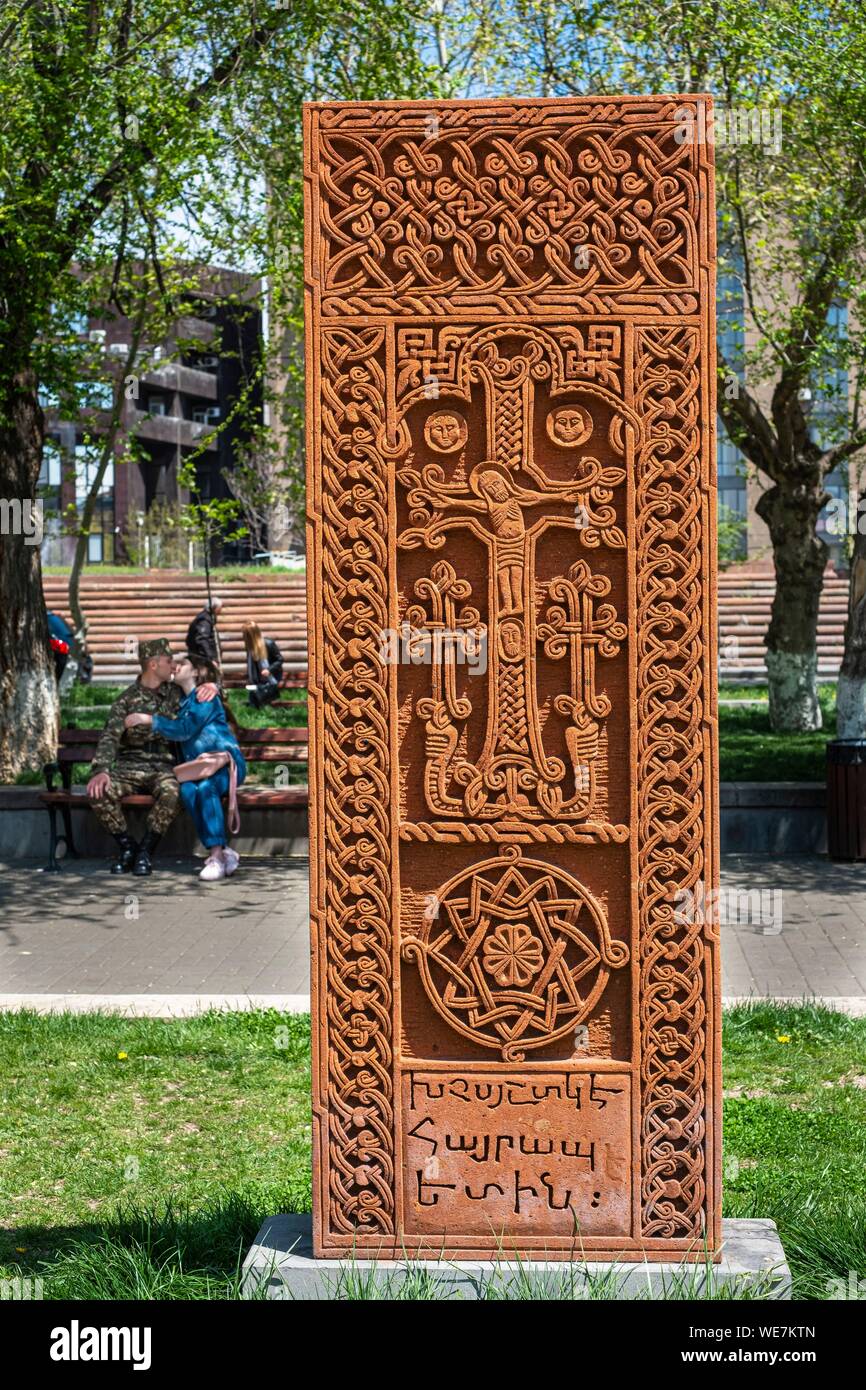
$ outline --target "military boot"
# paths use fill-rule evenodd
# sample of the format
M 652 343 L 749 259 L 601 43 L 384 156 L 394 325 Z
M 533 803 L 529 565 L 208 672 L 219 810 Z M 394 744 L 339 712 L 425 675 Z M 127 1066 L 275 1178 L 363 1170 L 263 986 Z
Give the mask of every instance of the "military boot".
M 151 858 L 162 836 L 147 830 L 139 847 L 132 873 L 137 876 L 149 876 L 152 872 L 152 865 Z
M 118 853 L 110 868 L 110 872 L 114 875 L 118 875 L 130 872 L 133 868 L 138 851 L 138 845 L 128 834 L 114 836 L 118 847 Z

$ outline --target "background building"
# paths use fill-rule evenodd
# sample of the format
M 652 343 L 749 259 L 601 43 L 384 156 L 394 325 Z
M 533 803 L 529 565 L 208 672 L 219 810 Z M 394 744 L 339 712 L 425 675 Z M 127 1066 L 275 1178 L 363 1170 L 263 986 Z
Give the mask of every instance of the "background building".
M 229 418 L 246 377 L 253 371 L 262 331 L 258 281 L 237 272 L 208 267 L 201 270 L 201 289 L 188 296 L 184 309 L 164 342 L 149 349 L 150 370 L 137 377 L 123 406 L 122 421 L 114 452 L 118 461 L 127 455 L 130 436 L 135 437 L 135 458 L 109 465 L 88 540 L 89 564 L 141 561 L 154 516 L 164 516 L 191 499 L 178 480 L 179 465 L 219 423 L 230 421 L 205 447 L 196 464 L 196 486 L 202 500 L 231 497 L 228 481 L 239 445 L 249 428 L 249 413 L 244 421 Z M 77 420 L 62 419 L 56 400 L 43 395 L 48 439 L 55 447 L 46 449 L 40 482 L 45 511 L 44 564 L 70 564 L 76 537 L 64 534 L 62 515 L 72 503 L 80 510 L 94 470 L 94 448 L 84 440 L 107 432 L 114 380 L 128 358 L 131 332 L 130 320 L 116 316 L 86 320 L 79 329 L 98 348 L 104 348 L 105 379 L 81 383 L 79 394 L 84 405 Z M 211 558 L 217 563 L 248 559 L 249 545 L 244 540 L 219 544 Z M 261 392 L 251 392 L 251 412 L 261 419 Z

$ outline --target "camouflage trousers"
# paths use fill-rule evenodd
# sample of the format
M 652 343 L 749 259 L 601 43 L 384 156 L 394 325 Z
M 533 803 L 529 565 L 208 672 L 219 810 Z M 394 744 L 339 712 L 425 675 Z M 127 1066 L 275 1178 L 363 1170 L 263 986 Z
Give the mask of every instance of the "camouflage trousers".
M 153 796 L 154 803 L 147 813 L 146 829 L 154 834 L 162 835 L 176 816 L 180 802 L 180 786 L 171 768 L 130 767 L 126 766 L 110 772 L 110 786 L 102 798 L 90 801 L 92 808 L 99 822 L 114 835 L 124 835 L 128 830 L 124 809 L 120 804 L 122 796 L 134 794 L 148 794 Z

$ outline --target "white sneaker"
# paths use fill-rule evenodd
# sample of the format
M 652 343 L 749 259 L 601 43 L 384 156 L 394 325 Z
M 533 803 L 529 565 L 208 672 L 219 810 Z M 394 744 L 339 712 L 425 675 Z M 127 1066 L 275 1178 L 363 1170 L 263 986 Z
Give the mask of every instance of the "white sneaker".
M 226 877 L 232 876 L 239 866 L 240 855 L 231 848 L 226 848 L 223 852 L 223 859 Z
M 217 881 L 226 877 L 226 866 L 223 859 L 222 853 L 219 849 L 215 849 L 211 853 L 199 875 L 200 880 L 208 882 Z

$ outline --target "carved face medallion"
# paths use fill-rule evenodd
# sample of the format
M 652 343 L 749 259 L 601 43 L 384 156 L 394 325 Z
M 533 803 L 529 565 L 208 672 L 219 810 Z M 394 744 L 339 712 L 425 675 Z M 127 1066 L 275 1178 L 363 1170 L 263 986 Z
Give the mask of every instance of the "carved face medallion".
M 465 445 L 467 437 L 467 426 L 465 420 L 451 413 L 441 412 L 429 416 L 425 423 L 424 430 L 425 440 L 429 447 L 439 452 L 449 453 Z
M 582 444 L 588 439 L 592 431 L 592 417 L 584 407 L 577 405 L 558 407 L 547 416 L 547 432 L 550 439 L 559 446 L 572 447 Z
M 524 648 L 523 632 L 521 627 L 516 621 L 509 621 L 501 624 L 499 631 L 500 653 L 505 660 L 516 661 L 522 657 Z

